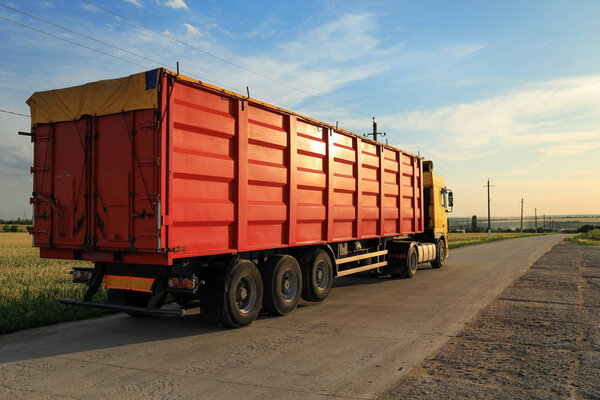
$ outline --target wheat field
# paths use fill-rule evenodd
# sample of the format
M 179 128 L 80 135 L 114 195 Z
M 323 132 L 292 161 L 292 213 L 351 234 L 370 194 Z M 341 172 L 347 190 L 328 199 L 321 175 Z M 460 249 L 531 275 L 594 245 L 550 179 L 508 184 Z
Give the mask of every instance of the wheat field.
M 78 284 L 72 284 L 70 272 L 73 266 L 93 266 L 88 262 L 44 259 L 39 257 L 39 249 L 31 247 L 31 236 L 26 233 L 8 233 L 0 232 L 0 334 L 26 328 L 64 321 L 78 319 L 105 313 L 105 311 L 78 307 L 66 306 L 59 303 L 60 297 L 82 298 L 87 286 Z M 99 292 L 94 299 L 105 300 L 105 292 Z

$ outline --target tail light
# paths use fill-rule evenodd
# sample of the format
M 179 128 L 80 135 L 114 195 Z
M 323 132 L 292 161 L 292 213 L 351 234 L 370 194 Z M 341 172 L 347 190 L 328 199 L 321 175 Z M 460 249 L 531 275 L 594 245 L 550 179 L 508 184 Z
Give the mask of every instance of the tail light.
M 78 283 L 86 283 L 90 281 L 93 275 L 94 270 L 92 269 L 76 268 L 71 272 L 73 278 L 73 282 Z
M 195 290 L 198 285 L 198 281 L 196 277 L 169 277 L 168 280 L 168 285 L 169 289 Z

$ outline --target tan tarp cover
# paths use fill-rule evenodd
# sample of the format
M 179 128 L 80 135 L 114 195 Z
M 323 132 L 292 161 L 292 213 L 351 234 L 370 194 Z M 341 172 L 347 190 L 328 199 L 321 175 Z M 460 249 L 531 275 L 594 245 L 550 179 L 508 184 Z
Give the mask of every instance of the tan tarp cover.
M 68 121 L 78 119 L 83 115 L 103 115 L 119 113 L 123 110 L 127 111 L 156 108 L 158 100 L 157 87 L 155 70 L 136 74 L 126 77 L 89 83 L 80 86 L 34 93 L 26 102 L 30 107 L 32 125 L 51 122 Z M 146 82 L 152 78 L 155 82 Z

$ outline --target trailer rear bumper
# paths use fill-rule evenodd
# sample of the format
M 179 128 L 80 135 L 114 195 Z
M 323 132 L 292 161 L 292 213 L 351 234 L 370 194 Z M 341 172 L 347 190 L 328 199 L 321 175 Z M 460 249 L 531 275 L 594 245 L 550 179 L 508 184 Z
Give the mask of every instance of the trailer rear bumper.
M 66 298 L 61 298 L 60 303 L 68 305 L 81 306 L 88 307 L 109 309 L 118 311 L 135 313 L 136 314 L 169 317 L 182 317 L 200 314 L 200 308 L 198 307 L 186 309 L 169 309 L 155 308 L 151 309 L 143 307 L 130 306 L 113 304 L 95 302 Z

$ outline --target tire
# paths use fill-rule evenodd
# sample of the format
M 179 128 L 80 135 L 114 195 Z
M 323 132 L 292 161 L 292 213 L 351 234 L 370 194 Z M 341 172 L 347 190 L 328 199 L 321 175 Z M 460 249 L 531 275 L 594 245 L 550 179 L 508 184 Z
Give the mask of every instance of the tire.
M 404 260 L 393 266 L 390 270 L 392 277 L 397 278 L 412 278 L 416 274 L 417 266 L 417 256 L 418 258 L 416 247 L 412 245 L 409 245 Z
M 302 288 L 302 298 L 308 301 L 319 302 L 324 300 L 328 295 L 333 282 L 333 267 L 331 259 L 325 250 L 321 249 L 316 249 L 308 254 L 303 263 L 302 268 L 303 287 Z
M 445 260 L 446 256 L 446 250 L 445 243 L 443 239 L 439 239 L 437 243 L 436 248 L 436 257 L 431 263 L 432 268 L 437 269 L 442 268 L 444 265 Z
M 262 271 L 262 278 L 264 287 L 263 304 L 264 309 L 273 315 L 280 316 L 285 315 L 293 311 L 297 306 L 301 296 L 302 288 L 302 275 L 300 267 L 298 263 L 294 257 L 287 255 L 275 255 L 268 259 Z
M 107 294 L 108 302 L 112 304 L 116 304 L 126 306 L 130 306 L 141 307 L 146 308 L 152 296 L 152 293 L 132 291 L 133 290 L 112 289 L 108 289 Z M 145 314 L 141 314 L 134 312 L 125 311 L 126 314 L 132 316 L 142 316 Z M 164 301 L 164 297 L 157 305 L 157 308 L 161 307 Z
M 405 261 L 403 274 L 404 278 L 413 278 L 417 271 L 418 257 L 416 247 L 411 246 L 408 251 Z
M 248 325 L 256 319 L 260 311 L 263 298 L 263 286 L 261 276 L 255 264 L 248 260 L 242 260 L 240 259 L 229 265 L 225 279 L 225 292 L 223 296 L 223 313 L 221 321 L 224 325 L 235 328 L 242 327 Z

